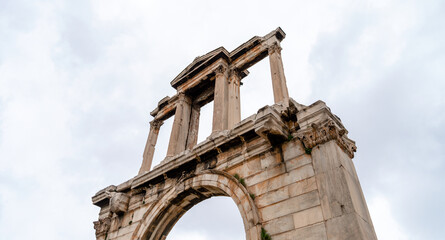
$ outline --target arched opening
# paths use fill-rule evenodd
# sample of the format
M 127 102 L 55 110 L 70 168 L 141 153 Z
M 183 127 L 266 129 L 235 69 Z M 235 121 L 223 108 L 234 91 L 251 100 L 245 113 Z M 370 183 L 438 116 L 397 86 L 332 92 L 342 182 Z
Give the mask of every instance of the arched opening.
M 205 140 L 212 132 L 212 127 L 213 107 L 213 101 L 212 101 L 201 107 L 200 112 L 199 127 L 198 134 L 198 138 L 197 142 L 198 144 Z
M 152 167 L 153 168 L 160 164 L 161 162 L 165 157 L 167 153 L 168 144 L 170 136 L 170 134 L 173 122 L 174 119 L 172 117 L 165 120 L 160 128 L 157 140 L 156 148 L 154 150 L 153 162 Z
M 179 220 L 168 235 L 166 240 L 225 240 L 229 239 L 238 240 L 246 240 L 245 236 L 242 219 L 237 207 L 231 198 L 227 197 L 213 197 L 203 201 L 193 207 L 186 213 Z
M 246 240 L 258 239 L 261 227 L 258 211 L 246 188 L 242 185 L 232 176 L 224 172 L 215 170 L 208 170 L 200 174 L 195 176 L 182 179 L 174 186 L 161 195 L 162 196 L 148 208 L 141 222 L 136 228 L 134 232 L 133 239 L 148 240 L 165 240 L 173 227 L 180 218 L 191 208 L 202 201 L 215 196 L 226 196 L 230 197 L 237 207 L 242 218 L 245 235 Z
M 242 79 L 243 84 L 240 88 L 241 120 L 242 120 L 252 115 L 257 113 L 257 110 L 267 105 L 274 105 L 274 100 L 272 88 L 272 84 L 270 78 L 270 67 L 268 61 L 260 61 L 254 65 L 249 68 L 249 75 Z

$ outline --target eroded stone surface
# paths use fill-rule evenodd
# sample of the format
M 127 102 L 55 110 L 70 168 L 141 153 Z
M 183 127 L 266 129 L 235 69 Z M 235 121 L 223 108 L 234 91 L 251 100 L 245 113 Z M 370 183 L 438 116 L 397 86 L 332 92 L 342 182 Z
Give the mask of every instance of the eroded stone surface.
M 199 202 L 214 196 L 226 196 L 231 198 L 238 207 L 242 218 L 247 240 L 260 239 L 261 229 L 265 229 L 272 239 L 328 239 L 377 239 L 352 159 L 356 144 L 347 137 L 347 131 L 341 122 L 321 100 L 307 107 L 289 98 L 283 68 L 280 43 L 286 35 L 279 27 L 265 36 L 253 38 L 230 53 L 222 47 L 197 58 L 170 83 L 178 92 L 172 97 L 164 97 L 151 113 L 153 117 L 141 167 L 138 175 L 117 186 L 110 186 L 98 192 L 93 198 L 93 203 L 101 208 L 98 221 L 94 222 L 97 240 L 164 240 L 180 217 Z M 240 119 L 240 100 L 239 89 L 249 67 L 269 55 L 275 104 L 261 108 L 257 113 L 243 120 Z M 167 156 L 157 167 L 150 169 L 159 130 L 164 120 L 174 116 Z M 197 144 L 200 108 L 214 100 L 213 133 L 204 141 Z

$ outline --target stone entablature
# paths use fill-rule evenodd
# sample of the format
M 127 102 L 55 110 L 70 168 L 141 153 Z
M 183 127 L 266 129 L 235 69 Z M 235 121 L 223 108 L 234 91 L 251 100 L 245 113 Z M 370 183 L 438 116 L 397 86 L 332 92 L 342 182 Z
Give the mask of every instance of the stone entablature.
M 280 42 L 285 36 L 284 32 L 280 28 L 263 37 L 254 37 L 230 53 L 222 47 L 196 59 L 170 83 L 179 91 L 175 96 L 162 99 L 155 110 L 151 113 L 154 118 L 150 123 L 150 130 L 143 156 L 143 161 L 138 175 L 117 186 L 112 185 L 98 192 L 92 199 L 94 204 L 100 207 L 99 220 L 94 223 L 97 240 L 164 240 L 178 219 L 189 209 L 200 202 L 214 196 L 226 196 L 232 198 L 241 213 L 247 240 L 261 239 L 262 232 L 274 240 L 287 239 L 377 239 L 352 159 L 356 150 L 355 142 L 347 137 L 347 131 L 338 117 L 333 114 L 323 101 L 318 101 L 308 106 L 302 105 L 289 98 L 281 58 Z M 243 120 L 240 119 L 239 98 L 240 80 L 248 74 L 247 68 L 269 55 L 275 105 L 262 107 L 257 113 Z M 174 115 L 167 156 L 159 165 L 151 170 L 151 164 L 159 130 L 164 120 Z M 199 108 L 213 100 L 214 104 L 213 133 L 204 141 L 197 145 L 197 134 L 199 123 Z

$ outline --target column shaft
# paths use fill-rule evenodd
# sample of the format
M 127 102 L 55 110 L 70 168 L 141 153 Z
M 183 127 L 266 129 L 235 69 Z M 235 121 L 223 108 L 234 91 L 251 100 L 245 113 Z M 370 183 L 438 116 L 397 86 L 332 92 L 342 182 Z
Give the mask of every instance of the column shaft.
M 216 74 L 215 79 L 214 102 L 213 115 L 213 119 L 212 132 L 215 132 L 227 129 L 228 127 L 228 110 L 227 112 L 228 106 L 228 72 L 226 67 L 220 66 L 215 72 Z
M 281 48 L 278 43 L 275 43 L 269 47 L 269 57 L 271 72 L 273 89 L 274 95 L 274 99 L 275 103 L 283 102 L 287 104 L 289 97 L 288 90 L 286 82 L 286 78 L 285 78 L 283 65 L 281 57 Z
M 143 161 L 140 169 L 138 174 L 139 174 L 150 171 L 151 167 L 156 144 L 160 128 L 163 123 L 162 121 L 157 120 L 153 120 L 150 124 L 150 129 L 143 155 Z
M 241 78 L 240 73 L 237 69 L 234 69 L 230 71 L 230 72 L 228 88 L 228 129 L 232 129 L 233 128 L 235 124 L 239 123 L 241 120 L 240 99 L 240 82 Z
M 197 143 L 199 130 L 199 126 L 200 108 L 197 106 L 192 106 L 191 109 L 190 123 L 189 126 L 187 141 L 186 145 L 186 149 L 192 149 Z
M 176 108 L 174 120 L 170 137 L 168 149 L 167 153 L 167 157 L 176 155 L 185 150 L 188 134 L 190 120 L 191 106 L 191 101 L 189 97 L 182 93 L 179 96 L 176 104 Z

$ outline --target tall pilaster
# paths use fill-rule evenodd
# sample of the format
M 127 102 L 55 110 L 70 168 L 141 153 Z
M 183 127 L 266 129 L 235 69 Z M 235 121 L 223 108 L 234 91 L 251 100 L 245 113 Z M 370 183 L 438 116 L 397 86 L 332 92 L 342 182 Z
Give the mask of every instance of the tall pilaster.
M 163 122 L 159 120 L 154 120 L 150 122 L 150 129 L 143 155 L 143 161 L 140 169 L 138 174 L 139 174 L 150 171 L 151 167 L 156 144 L 160 128 L 162 126 Z
M 228 89 L 228 129 L 229 129 L 233 128 L 235 124 L 239 123 L 241 121 L 240 98 L 240 88 L 241 74 L 239 70 L 237 69 L 231 69 L 229 78 Z
M 187 141 L 186 145 L 186 149 L 191 149 L 197 144 L 199 129 L 199 125 L 200 109 L 198 106 L 194 105 L 192 105 L 191 110 L 190 122 L 189 127 Z
M 183 93 L 180 93 L 177 100 L 174 120 L 170 137 L 168 149 L 167 156 L 173 156 L 185 150 L 188 134 L 190 120 L 191 110 L 191 99 Z
M 215 74 L 215 81 L 214 100 L 213 117 L 213 121 L 212 132 L 215 132 L 227 129 L 228 127 L 228 68 L 221 65 L 216 69 Z
M 278 42 L 274 42 L 268 49 L 269 57 L 271 72 L 274 97 L 275 104 L 281 102 L 287 103 L 289 98 L 288 90 L 284 73 L 284 70 L 281 55 L 281 48 Z

